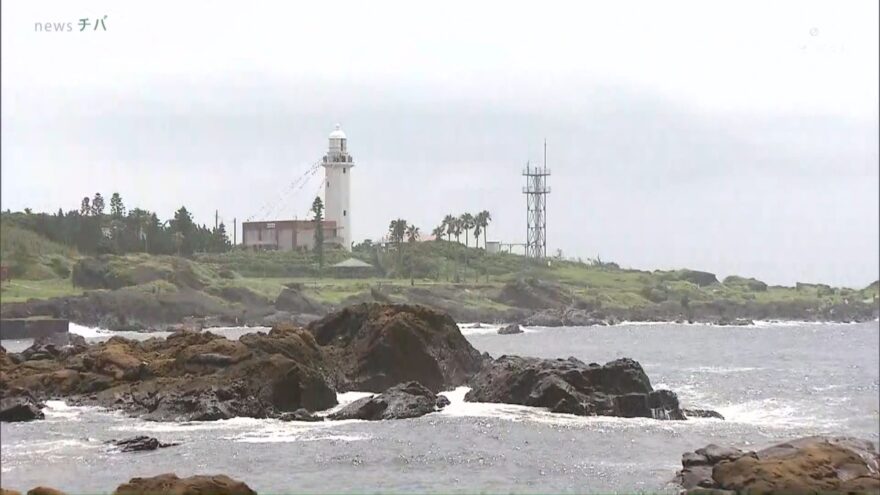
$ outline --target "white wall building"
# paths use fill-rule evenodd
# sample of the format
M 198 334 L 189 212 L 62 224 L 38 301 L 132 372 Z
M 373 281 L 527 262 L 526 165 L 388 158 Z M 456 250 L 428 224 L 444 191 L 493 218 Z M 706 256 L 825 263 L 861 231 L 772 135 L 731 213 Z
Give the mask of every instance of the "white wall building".
M 325 169 L 325 219 L 335 222 L 337 236 L 341 238 L 341 244 L 347 250 L 351 250 L 352 236 L 350 226 L 351 222 L 350 195 L 350 183 L 351 169 L 355 165 L 352 158 L 347 149 L 347 137 L 338 124 L 335 129 L 329 136 L 329 146 L 327 154 L 323 158 L 323 165 Z

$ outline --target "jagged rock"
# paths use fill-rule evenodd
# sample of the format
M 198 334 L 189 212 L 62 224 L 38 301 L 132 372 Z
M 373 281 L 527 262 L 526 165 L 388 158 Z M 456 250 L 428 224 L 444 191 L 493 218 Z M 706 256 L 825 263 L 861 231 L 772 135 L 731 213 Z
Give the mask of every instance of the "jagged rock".
M 682 457 L 683 468 L 677 475 L 676 481 L 690 493 L 797 493 L 876 493 L 880 490 L 880 457 L 872 442 L 844 437 L 807 437 L 776 445 L 756 452 L 744 452 L 738 449 L 710 445 Z
M 311 334 L 304 329 L 276 328 L 266 334 L 247 334 L 237 342 L 206 332 L 178 332 L 165 339 L 150 339 L 142 342 L 116 337 L 102 343 L 91 345 L 69 355 L 61 354 L 52 359 L 14 364 L 9 359 L 1 360 L 0 389 L 12 387 L 33 392 L 37 397 L 64 397 L 75 403 L 119 409 L 154 420 L 184 421 L 224 419 L 237 416 L 268 417 L 303 407 L 313 410 L 325 409 L 336 404 L 336 392 L 327 380 L 325 356 Z
M 444 395 L 438 395 L 436 401 L 436 405 L 437 409 L 441 409 L 451 404 L 451 401 Z
M 293 285 L 284 288 L 275 301 L 274 305 L 277 310 L 287 311 L 293 313 L 318 314 L 324 314 L 326 307 L 302 293 L 302 285 Z
M 325 346 L 335 368 L 338 372 L 337 387 L 340 391 L 353 390 L 383 391 L 402 382 L 417 381 L 434 393 L 462 385 L 482 366 L 483 358 L 462 335 L 458 326 L 448 315 L 422 306 L 372 303 L 350 306 L 310 324 L 309 328 L 319 345 Z
M 330 419 L 337 420 L 350 419 L 373 420 L 401 419 L 418 417 L 437 410 L 437 396 L 432 392 L 417 382 L 409 382 L 392 387 L 377 395 L 360 399 L 329 415 Z
M 120 452 L 129 452 L 148 451 L 179 445 L 176 443 L 164 443 L 153 437 L 143 436 L 137 436 L 121 440 L 112 440 L 107 442 L 119 448 Z
M 723 420 L 725 419 L 723 415 L 718 412 L 713 410 L 703 409 L 683 409 L 682 411 L 686 417 L 691 418 L 691 417 L 700 418 L 713 418 Z
M 506 335 L 519 334 L 524 332 L 519 325 L 514 323 L 498 329 L 497 333 L 500 335 Z
M 278 419 L 285 422 L 292 421 L 317 422 L 324 421 L 324 418 L 313 414 L 309 411 L 303 408 L 300 408 L 295 411 L 282 414 Z
M 514 356 L 503 356 L 484 367 L 471 381 L 472 388 L 465 397 L 466 401 L 508 403 L 547 408 L 551 411 L 580 415 L 601 415 L 681 420 L 685 419 L 679 408 L 677 397 L 673 392 L 653 389 L 647 376 L 637 362 L 626 358 L 613 361 L 601 366 L 595 363 L 588 365 L 574 358 L 552 360 Z
M 749 319 L 737 318 L 733 319 L 725 318 L 721 318 L 715 322 L 716 325 L 723 326 L 754 326 L 754 321 Z
M 562 320 L 564 326 L 575 326 L 579 327 L 600 326 L 608 325 L 602 318 L 586 310 L 582 309 L 570 308 L 563 313 Z
M 552 309 L 548 309 L 533 313 L 524 320 L 523 324 L 527 326 L 550 327 L 557 327 L 564 326 L 563 318 L 559 310 Z
M 7 397 L 0 399 L 0 422 L 18 422 L 44 419 L 44 414 L 41 410 L 43 406 L 30 397 L 26 396 L 15 396 L 13 397 Z
M 59 353 L 58 345 L 49 337 L 42 337 L 34 340 L 31 346 L 30 346 L 20 353 L 20 354 L 24 360 L 41 360 L 54 359 Z
M 557 284 L 532 278 L 526 278 L 507 283 L 501 290 L 498 296 L 495 300 L 503 304 L 513 307 L 539 310 L 550 308 L 559 308 L 571 306 L 575 301 L 569 290 Z
M 153 495 L 157 494 L 192 495 L 256 495 L 255 491 L 242 482 L 233 479 L 225 475 L 199 475 L 186 478 L 180 478 L 174 474 L 169 473 L 147 478 L 133 478 L 120 486 L 114 491 L 114 495 Z
M 54 488 L 42 486 L 37 487 L 33 488 L 27 492 L 27 495 L 67 495 L 62 491 Z

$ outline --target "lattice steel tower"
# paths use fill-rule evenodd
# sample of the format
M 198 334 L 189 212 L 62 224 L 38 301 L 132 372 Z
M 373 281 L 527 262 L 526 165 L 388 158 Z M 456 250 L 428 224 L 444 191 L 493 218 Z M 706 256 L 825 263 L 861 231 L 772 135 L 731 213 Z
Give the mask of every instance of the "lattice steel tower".
M 547 167 L 546 156 L 546 139 L 544 145 L 544 161 L 543 166 L 532 166 L 529 162 L 521 174 L 526 178 L 526 185 L 523 190 L 527 200 L 527 233 L 525 251 L 527 257 L 538 259 L 546 258 L 546 196 L 550 193 L 550 189 L 547 185 L 547 177 L 550 176 L 550 171 Z

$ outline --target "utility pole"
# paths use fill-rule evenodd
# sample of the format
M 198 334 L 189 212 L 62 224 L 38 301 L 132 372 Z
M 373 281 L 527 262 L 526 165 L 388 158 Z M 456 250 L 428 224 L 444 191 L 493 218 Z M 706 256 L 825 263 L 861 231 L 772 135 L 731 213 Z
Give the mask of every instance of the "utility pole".
M 237 245 L 237 219 L 235 216 L 233 221 L 234 225 L 233 231 L 234 233 L 233 246 Z
M 218 210 L 215 209 L 215 230 L 217 230 L 219 226 L 218 219 L 219 219 L 219 215 Z

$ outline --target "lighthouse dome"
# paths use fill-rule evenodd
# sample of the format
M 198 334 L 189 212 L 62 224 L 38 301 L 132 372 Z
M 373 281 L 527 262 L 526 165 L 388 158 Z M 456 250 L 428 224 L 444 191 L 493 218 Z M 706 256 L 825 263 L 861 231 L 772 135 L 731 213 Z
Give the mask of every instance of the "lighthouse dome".
M 341 126 L 337 123 L 334 131 L 330 133 L 329 138 L 332 139 L 346 139 L 346 134 L 341 130 Z

